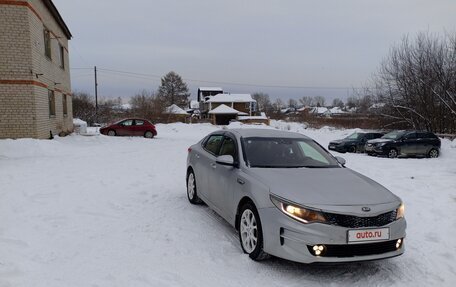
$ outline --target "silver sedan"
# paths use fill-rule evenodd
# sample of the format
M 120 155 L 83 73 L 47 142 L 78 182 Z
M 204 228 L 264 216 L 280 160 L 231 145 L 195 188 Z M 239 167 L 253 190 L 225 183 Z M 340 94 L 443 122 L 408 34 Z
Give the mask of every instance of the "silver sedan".
M 241 248 L 254 260 L 266 259 L 271 255 L 302 263 L 323 262 L 343 262 L 381 259 L 401 255 L 404 251 L 404 243 L 406 224 L 404 217 L 404 205 L 398 197 L 376 182 L 344 166 L 345 162 L 342 158 L 334 157 L 315 141 L 301 134 L 265 129 L 230 129 L 213 132 L 188 149 L 187 168 L 187 195 L 190 202 L 194 204 L 204 202 L 238 230 Z

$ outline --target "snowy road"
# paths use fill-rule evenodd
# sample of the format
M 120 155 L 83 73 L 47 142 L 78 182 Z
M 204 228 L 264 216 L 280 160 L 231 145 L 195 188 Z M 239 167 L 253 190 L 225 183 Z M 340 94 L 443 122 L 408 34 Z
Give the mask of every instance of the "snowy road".
M 185 166 L 187 147 L 215 129 L 211 125 L 158 124 L 159 136 L 155 139 L 69 136 L 51 141 L 25 140 L 0 140 L 0 287 L 15 286 L 51 287 L 90 286 L 337 286 L 456 286 L 456 141 L 443 140 L 442 155 L 439 159 L 394 159 L 374 158 L 359 154 L 345 154 L 347 166 L 377 180 L 405 200 L 408 225 L 405 254 L 397 258 L 381 261 L 341 265 L 317 266 L 299 264 L 277 259 L 259 263 L 251 261 L 241 250 L 236 233 L 230 226 L 205 206 L 193 206 L 188 203 L 185 192 Z M 350 132 L 330 129 L 305 130 L 296 124 L 273 123 L 283 128 L 302 132 L 326 146 L 330 140 L 340 138 Z

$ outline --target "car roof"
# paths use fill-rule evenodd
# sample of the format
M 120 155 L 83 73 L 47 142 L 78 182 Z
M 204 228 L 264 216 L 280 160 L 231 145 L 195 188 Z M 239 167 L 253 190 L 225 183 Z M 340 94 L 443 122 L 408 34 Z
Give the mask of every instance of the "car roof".
M 248 128 L 241 128 L 243 129 L 236 128 L 238 129 L 228 129 L 217 131 L 220 132 L 230 132 L 237 135 L 239 137 L 268 137 L 291 138 L 301 138 L 310 139 L 310 138 L 302 134 L 298 133 L 279 130 L 273 129 Z

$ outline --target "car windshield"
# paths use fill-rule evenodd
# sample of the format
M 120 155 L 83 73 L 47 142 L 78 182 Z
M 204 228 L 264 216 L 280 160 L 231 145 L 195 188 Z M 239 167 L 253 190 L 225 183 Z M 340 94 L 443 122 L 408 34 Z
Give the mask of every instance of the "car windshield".
M 360 133 L 354 133 L 346 137 L 346 139 L 357 140 L 355 139 L 359 139 L 365 134 Z
M 309 139 L 299 138 L 276 138 L 254 137 L 242 138 L 242 143 L 244 154 L 244 158 L 248 166 L 254 168 L 328 168 L 340 167 L 337 161 L 314 141 Z
M 381 137 L 383 139 L 390 139 L 394 140 L 398 139 L 403 135 L 404 135 L 405 132 L 403 131 L 394 131 L 389 133 L 388 133 Z

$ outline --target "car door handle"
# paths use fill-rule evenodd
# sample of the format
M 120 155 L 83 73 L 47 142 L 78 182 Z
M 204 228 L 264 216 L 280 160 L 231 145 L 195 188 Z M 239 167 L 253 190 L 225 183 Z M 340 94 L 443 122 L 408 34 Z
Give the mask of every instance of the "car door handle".
M 212 163 L 211 166 L 214 170 L 216 168 L 216 164 L 214 163 Z
M 242 185 L 245 184 L 245 181 L 239 178 L 237 178 L 237 182 Z

